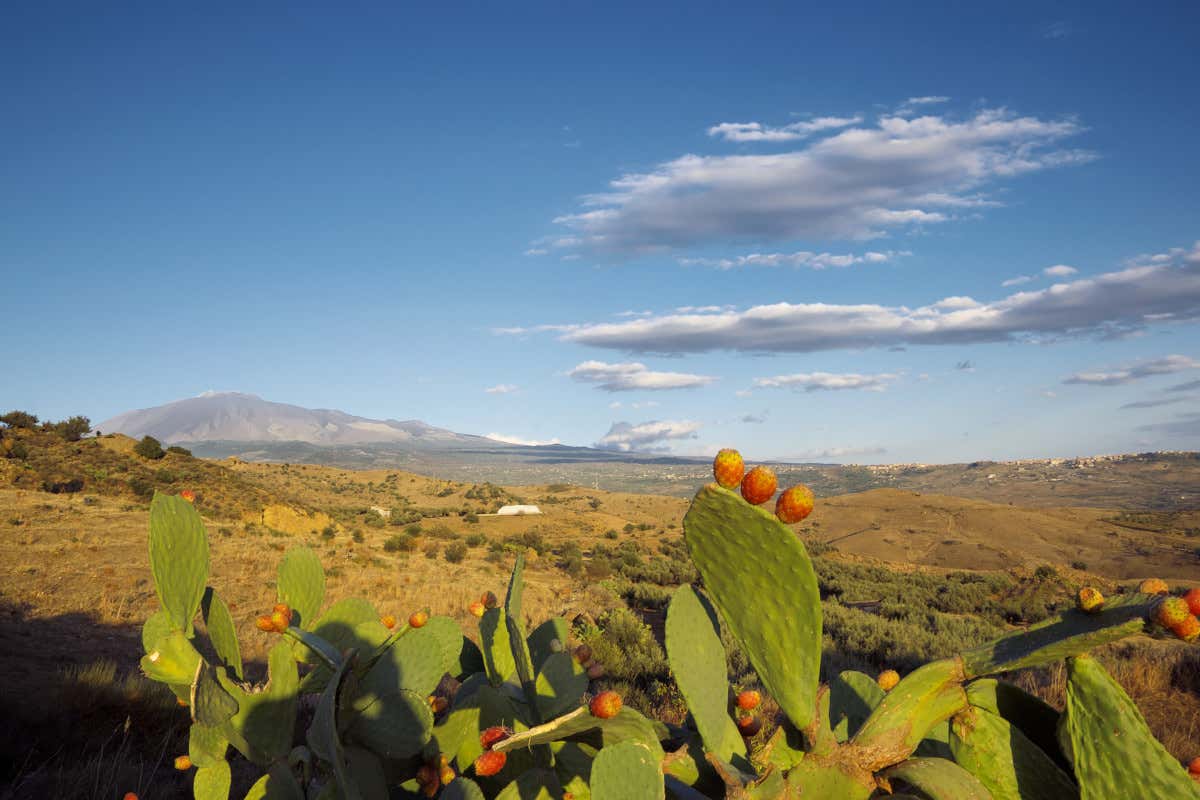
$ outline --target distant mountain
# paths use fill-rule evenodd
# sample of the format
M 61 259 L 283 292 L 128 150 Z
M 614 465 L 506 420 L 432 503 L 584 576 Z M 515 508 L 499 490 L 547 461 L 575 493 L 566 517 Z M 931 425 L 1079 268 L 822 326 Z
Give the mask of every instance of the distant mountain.
M 432 426 L 417 420 L 373 420 L 330 409 L 309 409 L 293 405 L 268 401 L 254 395 L 235 392 L 207 392 L 202 395 L 147 409 L 130 411 L 99 423 L 96 427 L 106 433 L 121 433 L 137 438 L 148 435 L 167 443 L 226 442 L 298 442 L 321 446 L 391 444 L 419 450 L 437 450 L 482 447 L 517 447 L 480 436 L 461 434 Z

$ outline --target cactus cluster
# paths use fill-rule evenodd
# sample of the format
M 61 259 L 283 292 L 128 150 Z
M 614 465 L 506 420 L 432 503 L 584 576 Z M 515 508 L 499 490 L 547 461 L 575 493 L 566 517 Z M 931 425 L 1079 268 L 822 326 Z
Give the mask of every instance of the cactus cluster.
M 670 727 L 641 715 L 612 690 L 589 694 L 603 670 L 585 644 L 571 650 L 566 619 L 552 618 L 528 631 L 522 609 L 524 556 L 518 554 L 504 600 L 488 591 L 468 609 L 478 620 L 478 646 L 450 619 L 419 610 L 402 623 L 359 598 L 324 604 L 324 573 L 316 555 L 303 547 L 289 551 L 279 566 L 276 607 L 257 621 L 261 632 L 280 638 L 270 651 L 266 684 L 247 684 L 232 616 L 209 582 L 208 542 L 197 510 L 182 498 L 156 495 L 151 512 L 150 561 L 162 609 L 145 622 L 143 672 L 169 686 L 191 712 L 189 751 L 175 765 L 195 772 L 193 796 L 205 800 L 230 797 L 229 747 L 264 770 L 245 798 L 395 798 L 596 800 L 830 798 L 914 797 L 929 800 L 1035 798 L 1200 797 L 1200 784 L 1154 740 L 1136 707 L 1087 651 L 1162 623 L 1183 639 L 1200 603 L 1200 591 L 1172 599 L 1157 584 L 1107 601 L 1096 592 L 1080 593 L 1079 608 L 901 676 L 887 669 L 876 678 L 848 670 L 821 685 L 822 615 L 816 576 L 803 543 L 788 526 L 812 510 L 812 493 L 802 486 L 782 492 L 774 515 L 759 507 L 778 491 L 774 474 L 760 466 L 747 473 L 737 451 L 722 451 L 713 467 L 719 482 L 699 490 L 684 520 L 684 538 L 701 579 L 674 592 L 665 622 L 666 649 L 673 676 L 690 712 L 685 727 Z M 1010 670 L 1066 661 L 1067 703 L 1062 713 L 994 676 Z M 737 691 L 728 684 L 722 631 L 737 641 L 762 685 Z M 292 738 L 306 695 L 312 718 L 300 742 Z M 778 706 L 778 721 L 763 715 L 763 708 Z

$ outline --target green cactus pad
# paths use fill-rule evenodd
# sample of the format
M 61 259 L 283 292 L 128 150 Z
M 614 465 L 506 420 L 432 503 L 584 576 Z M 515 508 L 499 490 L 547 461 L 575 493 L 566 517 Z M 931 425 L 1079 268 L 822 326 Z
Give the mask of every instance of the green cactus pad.
M 224 674 L 224 668 L 220 668 L 220 674 L 203 659 L 199 663 L 190 691 L 189 706 L 193 722 L 216 728 L 222 728 L 239 710 L 238 702 L 218 681 L 218 675 Z
M 189 728 L 189 739 L 188 754 L 192 763 L 199 767 L 209 766 L 225 759 L 229 743 L 227 738 L 221 728 L 207 726 L 194 722 Z
M 258 779 L 250 788 L 246 795 L 244 800 L 305 800 L 304 791 L 290 770 L 283 764 L 277 764 L 272 766 L 269 772 Z
M 423 697 L 430 695 L 447 672 L 449 657 L 437 632 L 420 628 L 409 630 L 394 643 L 361 680 L 361 690 L 366 693 L 385 694 L 394 689 L 408 690 Z M 377 621 L 360 624 L 356 629 L 359 640 L 369 642 L 383 641 L 388 635 L 387 628 Z
M 348 598 L 335 603 L 321 616 L 310 632 L 304 630 L 300 635 L 310 642 L 313 635 L 327 643 L 327 649 L 332 655 L 337 655 L 349 649 L 355 649 L 362 653 L 371 652 L 376 643 L 362 641 L 355 629 L 361 624 L 380 621 L 379 615 L 373 604 L 358 598 Z M 293 655 L 299 662 L 318 665 L 306 675 L 301 686 L 301 691 L 307 693 L 322 691 L 331 671 L 308 645 L 298 641 L 293 644 Z
M 688 585 L 682 585 L 676 590 L 669 604 L 665 627 L 666 650 L 673 674 L 707 750 L 728 762 L 746 756 L 745 744 L 729 712 L 729 689 L 725 655 L 715 611 L 705 598 Z
M 484 794 L 476 783 L 467 778 L 459 777 L 445 786 L 440 795 L 440 800 L 485 800 Z
M 494 686 L 498 686 L 516 671 L 516 666 L 509 641 L 509 636 L 502 608 L 487 609 L 480 620 L 479 627 L 482 646 L 482 653 L 489 682 Z
M 943 659 L 925 665 L 906 676 L 887 694 L 851 740 L 852 744 L 862 747 L 870 753 L 862 765 L 872 771 L 897 763 L 908 758 L 924 738 L 939 724 L 967 707 L 966 694 L 962 686 L 962 666 L 958 659 Z
M 1092 614 L 1073 610 L 962 653 L 966 677 L 973 678 L 1028 667 L 1053 663 L 1143 631 L 1153 603 L 1146 595 L 1135 594 L 1110 600 L 1101 612 Z
M 518 778 L 507 785 L 496 795 L 495 800 L 557 800 L 561 797 L 562 789 L 555 773 L 547 769 L 533 769 L 522 773 Z
M 862 725 L 886 695 L 874 679 L 862 672 L 848 670 L 840 673 L 830 684 L 830 721 L 838 741 L 843 742 L 854 736 Z
M 516 672 L 522 686 L 525 696 L 529 700 L 532 717 L 535 723 L 540 723 L 543 719 L 535 701 L 537 692 L 536 683 L 536 675 L 526 637 L 522 610 L 524 553 L 519 553 L 516 558 L 504 606 L 504 617 Z
M 165 636 L 159 639 L 139 662 L 142 671 L 150 679 L 176 686 L 190 686 L 194 679 L 201 657 L 181 630 L 174 630 Z
M 536 703 L 541 718 L 551 718 L 556 717 L 577 706 L 580 700 L 588 688 L 589 680 L 586 672 L 568 652 L 550 653 L 536 679 Z
M 144 652 L 149 653 L 158 641 L 169 634 L 175 629 L 170 616 L 165 609 L 160 609 L 148 618 L 143 625 L 141 635 Z
M 1137 707 L 1100 664 L 1088 656 L 1068 659 L 1067 701 L 1065 713 L 1077 779 L 1080 787 L 1082 800 L 1111 800 L 1115 798 L 1200 798 L 1200 787 L 1152 735 Z
M 356 789 L 364 800 L 389 800 L 388 781 L 383 764 L 377 756 L 369 751 L 355 747 L 346 747 L 345 752 L 349 773 Z
M 636 741 L 645 745 L 661 759 L 662 750 L 659 740 L 661 731 L 649 720 L 632 708 L 624 707 L 614 718 L 600 719 L 591 715 L 588 707 L 581 707 L 569 713 L 543 724 L 515 734 L 511 737 L 494 745 L 493 749 L 502 752 L 510 752 L 518 749 L 565 740 L 580 741 L 596 747 L 607 746 L 624 741 Z
M 419 753 L 432 736 L 433 716 L 426 696 L 392 686 L 381 691 L 372 691 L 366 686 L 360 686 L 358 694 L 351 704 L 347 735 L 376 753 L 386 758 L 405 758 Z
M 553 643 L 558 642 L 558 652 L 567 652 L 569 635 L 569 625 L 563 617 L 555 617 L 545 621 L 533 630 L 527 638 L 527 642 L 533 666 L 536 672 L 541 672 L 543 664 L 550 655 L 556 652 Z
M 786 786 L 785 793 L 770 794 L 769 797 L 825 798 L 841 800 L 865 800 L 870 797 L 876 785 L 869 772 L 860 771 L 854 776 L 837 765 L 813 759 L 806 758 L 789 771 L 786 777 Z
M 151 504 L 149 546 L 151 567 L 160 603 L 169 615 L 174 627 L 191 636 L 193 629 L 193 620 L 199 608 L 209 573 L 209 550 L 207 536 L 200 516 L 192 504 L 177 496 L 156 493 Z
M 1057 763 L 1066 773 L 1071 774 L 1071 766 L 1061 749 L 1056 732 L 1060 718 L 1059 712 L 1039 698 L 1024 691 L 1013 684 L 1000 682 L 994 679 L 979 679 L 967 685 L 968 702 L 974 707 L 984 709 L 1003 718 L 1018 729 Z
M 713 483 L 698 492 L 684 520 L 685 539 L 709 595 L 728 627 L 743 648 L 768 692 L 797 727 L 803 729 L 812 721 L 819 671 L 822 638 L 821 609 L 817 580 L 805 548 L 795 533 L 763 509 L 749 505 L 741 497 Z
M 195 800 L 228 800 L 232 782 L 231 770 L 228 762 L 222 760 L 208 766 L 200 767 L 196 772 L 193 784 L 193 796 Z
M 442 654 L 442 663 L 443 673 L 449 673 L 456 678 L 460 674 L 459 670 L 460 660 L 463 648 L 463 638 L 462 630 L 452 618 L 445 616 L 432 616 L 427 622 L 425 626 L 405 634 L 405 638 L 410 634 L 415 634 L 420 641 L 435 640 Z
M 564 795 L 569 792 L 575 800 L 589 800 L 591 796 L 590 781 L 591 769 L 598 751 L 587 745 L 574 742 L 557 742 L 550 745 L 554 760 L 554 769 L 564 790 Z
M 1014 726 L 998 715 L 986 710 L 975 708 L 954 717 L 949 745 L 955 761 L 979 780 L 987 789 L 994 800 L 1067 800 L 1078 797 L 1078 790 L 1073 780 L 1054 763 L 1053 759 Z
M 226 605 L 211 587 L 207 587 L 202 599 L 201 611 L 206 631 L 216 653 L 224 663 L 240 681 L 243 677 L 243 665 L 234 621 Z
M 277 593 L 279 602 L 286 603 L 299 617 L 299 621 L 293 620 L 293 624 L 308 630 L 313 628 L 324 597 L 325 585 L 325 574 L 318 556 L 308 547 L 297 547 L 289 550 L 285 555 L 278 568 Z
M 881 773 L 881 777 L 890 783 L 902 785 L 914 789 L 930 800 L 997 800 L 979 780 L 969 772 L 953 762 L 939 758 L 913 758 L 887 769 Z
M 346 770 L 344 747 L 338 732 L 338 694 L 349 668 L 351 659 L 345 659 L 332 673 L 328 682 L 318 701 L 306 738 L 309 748 L 315 756 L 330 765 L 338 789 L 344 800 L 357 796 Z
M 806 755 L 804 736 L 788 721 L 784 718 L 769 739 L 765 747 L 763 760 L 781 770 L 788 770 L 800 762 Z
M 594 800 L 626 800 L 634 798 L 649 800 L 662 800 L 665 796 L 663 774 L 660 768 L 660 760 L 643 744 L 631 741 L 603 748 L 596 757 L 591 769 L 591 795 Z
M 451 674 L 458 680 L 463 680 L 476 673 L 484 673 L 486 669 L 483 655 L 477 644 L 465 636 L 460 636 L 461 643 L 459 652 L 450 669 Z
M 289 643 L 280 640 L 268 653 L 268 683 L 261 690 L 247 691 L 220 672 L 216 673 L 221 686 L 236 699 L 240 708 L 229 724 L 242 736 L 253 752 L 243 754 L 261 764 L 285 757 L 290 752 L 296 717 L 299 680 L 296 665 L 291 655 Z

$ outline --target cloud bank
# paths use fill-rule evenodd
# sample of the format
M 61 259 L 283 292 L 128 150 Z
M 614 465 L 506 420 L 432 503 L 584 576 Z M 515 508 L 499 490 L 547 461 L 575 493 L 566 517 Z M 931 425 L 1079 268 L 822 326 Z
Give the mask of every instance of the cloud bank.
M 670 441 L 696 438 L 696 434 L 701 426 L 698 422 L 684 420 L 680 421 L 648 421 L 637 425 L 626 422 L 614 422 L 606 435 L 593 445 L 598 448 L 626 452 L 636 451 L 645 452 L 664 452 L 668 449 L 666 443 Z
M 575 381 L 595 384 L 596 388 L 611 392 L 645 390 L 653 391 L 698 388 L 716 381 L 716 377 L 686 373 L 649 370 L 646 365 L 638 362 L 613 363 L 592 360 L 581 363 L 567 373 Z

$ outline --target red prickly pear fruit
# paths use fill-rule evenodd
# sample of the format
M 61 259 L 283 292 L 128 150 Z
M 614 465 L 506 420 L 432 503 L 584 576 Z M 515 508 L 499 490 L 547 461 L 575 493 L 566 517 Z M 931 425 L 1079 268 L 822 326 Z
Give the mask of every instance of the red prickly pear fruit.
M 272 608 L 273 613 L 282 613 L 290 619 L 291 613 L 291 609 L 287 604 L 283 603 L 278 603 Z
M 421 789 L 422 794 L 427 797 L 435 797 L 440 787 L 440 769 L 433 764 L 427 763 L 418 768 L 416 776 L 417 782 Z
M 1200 621 L 1195 614 L 1189 614 L 1185 619 L 1176 625 L 1171 627 L 1171 631 L 1180 639 L 1186 642 L 1194 642 L 1200 635 Z
M 1093 587 L 1085 587 L 1079 590 L 1077 598 L 1077 605 L 1078 609 L 1086 613 L 1095 613 L 1100 611 L 1104 604 L 1105 600 L 1101 592 Z
M 189 703 L 185 700 L 177 697 L 177 705 L 184 708 L 188 707 Z
M 1152 613 L 1154 621 L 1166 628 L 1171 629 L 1183 622 L 1191 613 L 1186 602 L 1182 599 L 1177 597 L 1165 597 L 1156 604 Z
M 139 800 L 138 795 L 133 792 L 128 792 L 124 795 L 123 800 Z
M 745 465 L 742 457 L 738 451 L 733 449 L 721 449 L 713 461 L 713 469 L 714 477 L 721 486 L 732 490 L 741 483 L 745 472 Z
M 196 496 L 194 491 L 188 489 L 180 492 L 180 497 L 186 501 L 194 504 Z
M 1163 580 L 1156 578 L 1152 578 L 1141 581 L 1138 591 L 1143 594 L 1160 595 L 1165 595 L 1169 593 L 1169 588 Z
M 455 780 L 456 776 L 454 769 L 447 765 L 443 765 L 440 769 L 440 777 L 442 786 L 448 785 Z
M 812 512 L 814 505 L 814 496 L 812 492 L 807 486 L 801 484 L 792 487 L 783 492 L 777 500 L 775 513 L 778 519 L 786 524 L 792 524 L 803 520 Z
M 877 679 L 877 684 L 883 691 L 888 692 L 892 690 L 900 681 L 900 675 L 894 670 L 889 670 L 882 671 Z
M 778 486 L 778 480 L 773 470 L 764 466 L 756 466 L 746 474 L 741 483 L 741 494 L 746 501 L 753 505 L 760 505 L 774 496 Z
M 285 632 L 290 625 L 291 621 L 290 613 L 284 613 L 279 611 L 275 611 L 270 616 L 272 628 L 276 632 L 281 633 Z
M 1195 779 L 1200 779 L 1200 756 L 1197 756 L 1188 763 L 1187 767 L 1189 774 Z
M 256 626 L 260 631 L 267 632 L 276 632 L 275 626 L 271 615 L 262 615 L 256 618 Z
M 587 667 L 586 672 L 589 680 L 598 680 L 606 675 L 606 670 L 604 666 L 597 662 L 593 662 Z
M 488 591 L 481 596 L 481 601 L 486 609 L 497 608 L 499 605 L 499 601 L 495 593 Z
M 582 644 L 575 648 L 573 655 L 576 661 L 581 664 L 587 664 L 592 658 L 592 652 L 591 647 L 585 644 Z
M 761 702 L 761 696 L 759 692 L 754 690 L 745 690 L 738 694 L 736 700 L 736 704 L 738 708 L 749 711 L 758 707 Z
M 431 709 L 435 715 L 441 713 L 448 708 L 449 702 L 445 697 L 435 696 L 429 696 L 428 701 Z
M 383 625 L 389 629 L 394 629 L 397 624 L 397 618 L 393 615 L 383 615 L 380 620 Z
M 595 717 L 601 719 L 609 719 L 614 717 L 620 712 L 623 705 L 622 699 L 618 693 L 607 689 L 594 697 L 589 704 L 590 713 Z
M 428 622 L 429 616 L 425 611 L 419 611 L 414 613 L 409 617 L 408 622 L 409 626 L 413 628 L 421 628 Z
M 494 726 L 486 729 L 480 734 L 480 743 L 484 750 L 490 750 L 495 744 L 508 738 L 512 735 L 512 731 L 508 728 L 503 726 Z
M 179 771 L 184 771 L 189 770 L 192 766 L 191 758 L 187 755 L 180 755 L 174 759 L 174 768 Z
M 761 730 L 762 724 L 760 717 L 752 715 L 738 717 L 737 722 L 737 726 L 741 734 L 745 738 L 752 738 Z
M 1200 615 L 1200 588 L 1192 588 L 1182 597 L 1187 603 L 1192 614 Z
M 481 754 L 474 762 L 474 768 L 476 775 L 483 777 L 492 776 L 500 772 L 504 767 L 506 763 L 507 757 L 506 753 L 489 750 Z
M 482 618 L 486 610 L 482 601 L 475 601 L 469 604 L 468 609 L 470 613 L 478 618 Z

